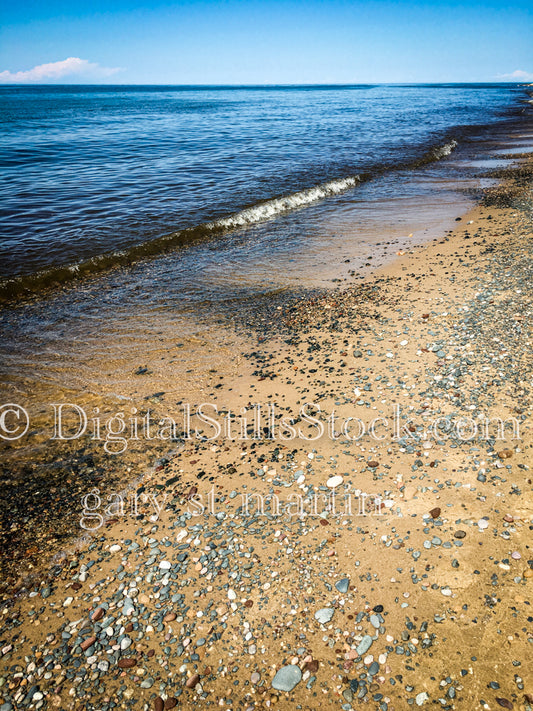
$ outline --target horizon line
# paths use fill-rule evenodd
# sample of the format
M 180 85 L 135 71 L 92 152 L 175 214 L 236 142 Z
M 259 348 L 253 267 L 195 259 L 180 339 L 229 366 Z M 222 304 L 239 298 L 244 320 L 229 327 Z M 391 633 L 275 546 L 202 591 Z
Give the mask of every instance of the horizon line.
M 489 81 L 422 81 L 412 82 L 408 81 L 386 82 L 381 81 L 373 82 L 302 82 L 280 83 L 275 82 L 263 83 L 160 83 L 154 82 L 103 83 L 81 82 L 74 83 L 40 82 L 0 82 L 0 88 L 7 87 L 43 87 L 96 86 L 100 87 L 127 86 L 196 87 L 218 87 L 223 88 L 246 87 L 323 87 L 380 86 L 399 86 L 404 85 L 413 86 L 436 85 L 481 85 L 508 84 L 527 86 L 533 86 L 533 83 L 522 80 L 495 80 Z

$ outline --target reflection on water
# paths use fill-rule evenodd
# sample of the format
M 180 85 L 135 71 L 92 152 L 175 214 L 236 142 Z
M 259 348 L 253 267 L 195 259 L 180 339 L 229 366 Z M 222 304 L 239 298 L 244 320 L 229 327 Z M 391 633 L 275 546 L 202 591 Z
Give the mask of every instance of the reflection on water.
M 188 377 L 186 351 L 194 352 L 195 373 L 213 360 L 221 341 L 211 348 L 199 348 L 196 339 L 210 339 L 215 322 L 228 318 L 243 321 L 248 311 L 274 291 L 346 285 L 397 256 L 395 252 L 437 237 L 454 224 L 455 217 L 468 208 L 475 194 L 492 182 L 479 174 L 482 168 L 494 167 L 493 151 L 500 148 L 492 142 L 461 145 L 449 158 L 414 171 L 397 171 L 357 186 L 348 192 L 266 222 L 229 232 L 225 236 L 182 248 L 164 256 L 132 265 L 51 293 L 48 298 L 1 310 L 0 325 L 4 337 L 0 345 L 0 367 L 3 397 L 20 396 L 35 399 L 54 388 L 95 395 L 122 395 L 127 391 L 130 374 L 139 364 L 164 358 L 174 348 L 185 349 L 170 365 L 182 388 L 191 388 L 194 379 Z M 505 152 L 509 152 L 513 142 L 507 135 Z M 522 151 L 523 133 L 518 140 Z

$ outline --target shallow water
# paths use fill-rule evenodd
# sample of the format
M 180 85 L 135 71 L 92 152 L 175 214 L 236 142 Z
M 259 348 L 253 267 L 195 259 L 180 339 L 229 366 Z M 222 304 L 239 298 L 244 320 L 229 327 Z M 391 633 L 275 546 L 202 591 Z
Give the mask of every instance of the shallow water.
M 376 176 L 380 171 L 444 157 L 464 137 L 514 116 L 523 107 L 524 89 L 513 84 L 483 85 L 353 86 L 335 87 L 0 87 L 0 140 L 1 181 L 0 280 L 48 269 L 34 286 L 68 278 L 71 272 L 57 272 L 59 266 L 71 266 L 92 258 L 88 271 L 127 261 L 123 253 L 135 248 L 134 258 L 166 249 L 169 234 L 174 245 L 210 235 L 213 220 L 219 228 L 250 224 L 351 189 L 360 177 Z M 198 229 L 195 234 L 183 233 L 186 228 Z
M 397 252 L 440 236 L 454 225 L 455 217 L 468 209 L 481 189 L 495 182 L 482 170 L 499 167 L 506 162 L 493 157 L 503 142 L 507 153 L 516 140 L 523 148 L 523 125 L 515 129 L 506 125 L 493 130 L 490 139 L 473 138 L 458 145 L 449 156 L 416 169 L 389 171 L 336 196 L 281 214 L 274 219 L 232 230 L 174 250 L 169 253 L 75 282 L 32 301 L 4 307 L 0 312 L 0 357 L 1 391 L 5 397 L 20 395 L 38 400 L 37 393 L 49 398 L 54 389 L 103 397 L 123 393 L 131 371 L 174 343 L 189 343 L 193 353 L 195 339 L 206 339 L 219 319 L 246 320 L 248 313 L 272 294 L 350 284 L 374 268 L 394 259 Z M 178 381 L 186 387 L 188 361 L 181 351 Z M 211 355 L 201 355 L 198 347 L 193 361 L 210 362 Z

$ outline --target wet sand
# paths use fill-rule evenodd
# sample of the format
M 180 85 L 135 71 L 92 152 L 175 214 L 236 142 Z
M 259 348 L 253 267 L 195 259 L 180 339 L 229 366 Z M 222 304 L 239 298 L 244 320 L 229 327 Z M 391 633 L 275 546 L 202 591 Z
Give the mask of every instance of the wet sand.
M 414 246 L 356 286 L 289 301 L 282 297 L 234 336 L 239 345 L 226 360 L 226 368 L 205 374 L 190 403 L 215 402 L 221 411 L 237 414 L 257 403 L 277 413 L 275 436 L 269 441 L 268 416 L 259 424 L 263 439 L 253 439 L 253 420 L 246 439 L 189 440 L 128 493 L 123 510 L 117 499 L 91 540 L 57 561 L 55 569 L 3 605 L 0 638 L 0 710 L 23 708 L 129 709 L 196 708 L 372 708 L 389 711 L 434 706 L 462 709 L 533 708 L 531 587 L 533 583 L 531 445 L 531 162 L 505 174 L 504 186 L 487 191 L 483 204 L 462 217 L 454 231 L 426 246 Z M 84 523 L 95 526 L 108 498 L 129 482 L 118 473 L 115 484 L 95 481 L 102 505 L 90 500 Z M 325 433 L 314 441 L 320 425 L 303 421 L 287 423 L 303 432 L 299 438 L 280 418 L 296 418 L 304 403 L 320 404 Z M 497 417 L 517 423 L 518 437 L 508 427 L 499 440 L 494 422 L 483 431 L 484 420 Z M 376 425 L 358 439 L 356 419 Z M 252 496 L 243 511 L 246 494 L 263 495 L 264 513 Z M 214 431 L 208 423 L 201 424 L 206 438 Z M 336 414 L 328 433 L 327 417 Z

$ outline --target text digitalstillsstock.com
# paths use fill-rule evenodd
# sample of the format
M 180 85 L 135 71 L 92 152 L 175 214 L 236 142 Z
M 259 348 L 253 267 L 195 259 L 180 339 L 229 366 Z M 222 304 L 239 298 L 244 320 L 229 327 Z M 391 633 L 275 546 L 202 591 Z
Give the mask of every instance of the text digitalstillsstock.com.
M 51 419 L 50 440 L 71 441 L 84 437 L 101 444 L 108 454 L 120 454 L 127 449 L 130 442 L 161 440 L 177 442 L 193 440 L 210 442 L 225 441 L 267 440 L 316 442 L 324 438 L 349 442 L 356 442 L 367 436 L 378 443 L 386 440 L 395 441 L 456 440 L 460 441 L 520 439 L 521 421 L 510 416 L 506 421 L 497 416 L 490 417 L 482 413 L 466 417 L 440 416 L 432 419 L 427 411 L 421 420 L 416 421 L 412 406 L 407 412 L 399 405 L 393 405 L 389 417 L 378 416 L 366 421 L 354 416 L 341 416 L 334 409 L 328 412 L 315 403 L 304 403 L 295 415 L 282 414 L 275 404 L 254 404 L 237 412 L 219 409 L 215 403 L 204 403 L 194 406 L 189 403 L 182 403 L 176 416 L 154 416 L 150 410 L 141 413 L 134 407 L 105 415 L 97 408 L 88 411 L 76 403 L 52 403 L 50 407 Z M 19 440 L 29 432 L 30 416 L 22 406 L 10 403 L 0 406 L 0 439 L 10 441 Z

